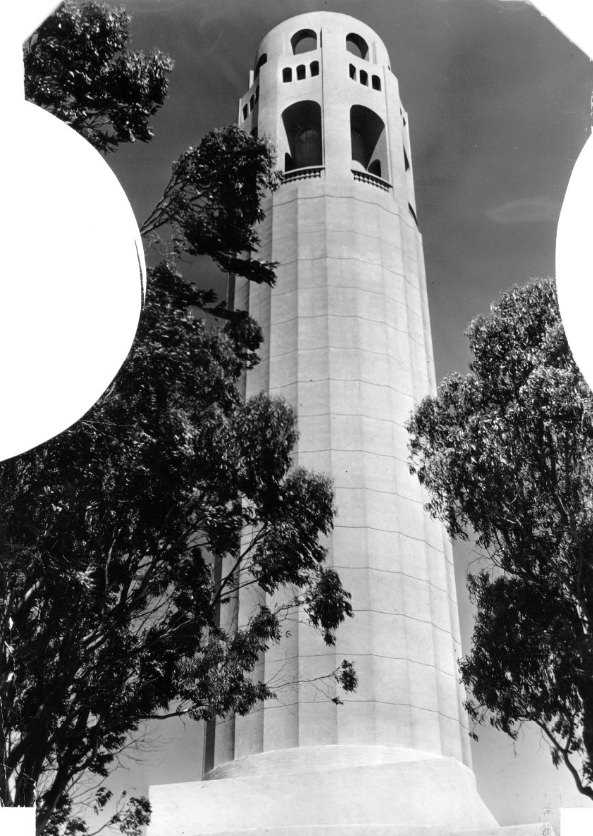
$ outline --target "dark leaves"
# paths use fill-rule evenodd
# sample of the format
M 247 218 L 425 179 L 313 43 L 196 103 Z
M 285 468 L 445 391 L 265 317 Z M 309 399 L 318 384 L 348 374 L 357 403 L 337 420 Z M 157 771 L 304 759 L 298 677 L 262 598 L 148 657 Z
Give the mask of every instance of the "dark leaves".
M 149 56 L 129 50 L 129 17 L 125 11 L 94 3 L 79 5 L 67 2 L 45 21 L 26 45 L 24 53 L 26 98 L 57 116 L 77 131 L 98 150 L 104 153 L 114 150 L 121 143 L 150 140 L 152 136 L 149 120 L 165 101 L 168 89 L 168 75 L 173 67 L 172 60 L 155 49 Z
M 195 719 L 249 710 L 257 700 L 273 697 L 273 691 L 253 674 L 260 654 L 281 637 L 283 613 L 255 604 L 247 625 L 219 626 L 218 617 L 245 585 L 256 584 L 269 593 L 281 592 L 288 608 L 302 604 L 312 624 L 331 642 L 334 630 L 352 608 L 335 572 L 324 569 L 325 550 L 318 538 L 332 529 L 333 495 L 328 479 L 291 466 L 296 435 L 294 414 L 286 403 L 261 395 L 243 404 L 237 385 L 245 366 L 232 331 L 209 326 L 191 315 L 200 293 L 182 280 L 169 265 L 161 264 L 151 272 L 146 307 L 136 343 L 115 384 L 82 421 L 47 444 L 0 465 L 0 535 L 4 549 L 0 574 L 1 634 L 5 655 L 0 693 L 3 728 L 21 743 L 11 751 L 13 779 L 24 781 L 30 756 L 48 773 L 64 768 L 70 779 L 82 771 L 107 776 L 117 754 L 145 718 L 171 713 L 169 706 L 181 702 Z M 137 807 L 117 823 L 132 835 L 144 813 Z M 54 796 L 44 795 L 39 802 L 44 815 L 51 814 Z
M 469 586 L 477 611 L 472 650 L 461 666 L 463 680 L 474 696 L 467 706 L 475 720 L 483 720 L 485 708 L 495 726 L 515 737 L 519 724 L 529 719 L 541 726 L 552 745 L 555 761 L 567 763 L 581 791 L 593 798 L 590 769 L 593 752 L 593 641 L 590 630 L 593 613 L 593 396 L 572 359 L 560 321 L 555 289 L 551 281 L 537 281 L 504 294 L 489 316 L 476 319 L 467 332 L 474 357 L 468 376 L 453 375 L 442 382 L 436 397 L 424 400 L 409 422 L 411 466 L 430 493 L 429 510 L 444 521 L 452 537 L 466 537 L 473 533 L 493 564 L 491 570 L 469 578 Z M 584 757 L 580 776 L 571 759 L 576 753 Z
M 333 526 L 333 493 L 327 478 L 291 466 L 296 434 L 294 412 L 282 401 L 261 396 L 244 403 L 240 393 L 241 375 L 256 363 L 262 332 L 247 313 L 214 306 L 215 295 L 188 283 L 172 263 L 163 262 L 150 269 L 146 304 L 131 355 L 107 393 L 79 423 L 41 447 L 0 465 L 0 735 L 5 742 L 0 780 L 0 805 L 38 805 L 38 830 L 47 834 L 87 834 L 87 823 L 75 815 L 70 790 L 83 774 L 104 778 L 145 719 L 184 715 L 199 719 L 249 711 L 257 701 L 275 697 L 274 690 L 258 678 L 258 659 L 286 631 L 285 618 L 300 607 L 329 643 L 338 624 L 353 611 L 335 572 L 324 569 L 325 550 L 320 540 Z M 122 142 L 148 141 L 152 135 L 149 120 L 165 99 L 171 60 L 156 51 L 149 56 L 129 50 L 127 13 L 100 5 L 65 3 L 25 45 L 26 96 L 71 125 L 102 152 L 112 151 Z M 163 196 L 142 228 L 149 238 L 165 228 L 173 237 L 166 250 L 180 263 L 206 253 L 225 271 L 255 282 L 274 283 L 274 264 L 257 260 L 257 227 L 277 180 L 271 146 L 233 127 L 213 132 L 179 157 Z M 138 836 L 151 814 L 146 798 L 122 798 L 109 823 L 128 836 Z M 327 673 L 347 690 L 354 688 L 356 675 L 347 663 L 337 672 Z M 238 597 L 258 587 L 251 610 L 238 622 Z M 99 789 L 90 805 L 99 812 L 110 802 L 110 792 Z M 266 591 L 282 602 L 272 609 L 265 604 Z M 221 317 L 203 319 L 202 310 Z
M 275 264 L 262 261 L 253 257 L 259 243 L 256 226 L 264 217 L 264 198 L 279 185 L 279 176 L 273 169 L 276 155 L 267 141 L 255 138 L 234 126 L 208 133 L 197 147 L 186 150 L 173 165 L 172 176 L 161 200 L 141 227 L 142 235 L 151 235 L 168 224 L 173 230 L 175 252 L 195 256 L 208 254 L 224 272 L 238 275 L 255 282 L 273 284 Z

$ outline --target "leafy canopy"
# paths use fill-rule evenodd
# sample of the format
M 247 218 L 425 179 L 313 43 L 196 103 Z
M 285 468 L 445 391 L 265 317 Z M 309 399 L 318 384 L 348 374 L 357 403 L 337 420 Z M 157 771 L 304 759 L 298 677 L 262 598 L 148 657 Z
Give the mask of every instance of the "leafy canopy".
M 25 44 L 24 55 L 26 97 L 64 121 L 76 130 L 99 151 L 106 153 L 114 150 L 122 143 L 151 140 L 153 133 L 149 120 L 165 101 L 168 90 L 168 75 L 173 67 L 172 59 L 155 49 L 149 56 L 129 48 L 129 15 L 121 8 L 113 9 L 98 3 L 77 4 L 67 1 L 52 14 Z
M 468 375 L 453 374 L 441 383 L 436 397 L 425 399 L 409 422 L 412 469 L 430 492 L 429 511 L 444 521 L 452 537 L 465 539 L 472 531 L 489 561 L 488 568 L 469 576 L 468 586 L 477 610 L 471 651 L 461 664 L 462 679 L 473 695 L 468 704 L 471 717 L 481 721 L 488 715 L 493 725 L 515 738 L 522 722 L 535 721 L 549 741 L 555 764 L 563 762 L 571 772 L 580 791 L 593 799 L 593 454 L 593 396 L 572 358 L 560 319 L 555 288 L 551 281 L 539 280 L 506 293 L 488 316 L 475 319 L 468 331 L 473 360 Z
M 163 196 L 142 228 L 150 244 L 156 235 L 170 235 L 171 260 L 150 268 L 147 300 L 133 350 L 114 384 L 80 422 L 48 443 L 0 465 L 0 691 L 0 805 L 37 806 L 37 833 L 52 836 L 90 833 L 88 823 L 78 815 L 78 787 L 90 779 L 90 805 L 104 811 L 112 798 L 102 782 L 147 721 L 185 715 L 196 720 L 247 712 L 258 700 L 274 698 L 277 687 L 255 676 L 256 661 L 296 617 L 309 621 L 331 645 L 336 627 L 353 611 L 336 573 L 324 565 L 326 552 L 321 540 L 332 529 L 333 491 L 327 477 L 291 466 L 296 434 L 294 411 L 284 402 L 261 395 L 245 402 L 241 395 L 241 376 L 256 362 L 262 332 L 246 313 L 215 306 L 215 295 L 186 281 L 180 271 L 196 255 L 209 254 L 222 269 L 255 281 L 274 282 L 274 265 L 254 259 L 263 194 L 277 186 L 273 152 L 267 143 L 233 127 L 213 132 L 180 156 Z M 151 137 L 148 119 L 165 97 L 169 59 L 156 53 L 148 57 L 127 51 L 128 15 L 93 3 L 81 6 L 68 3 L 46 22 L 25 48 L 28 97 L 53 111 L 105 152 L 122 142 Z M 138 836 L 151 815 L 146 798 L 123 798 L 108 821 L 127 836 Z M 237 596 L 250 585 L 262 591 L 244 622 L 235 618 Z M 328 672 L 329 682 L 352 691 L 357 681 L 350 663 Z M 205 309 L 225 316 L 226 324 L 200 316 Z
M 254 282 L 274 284 L 276 264 L 262 261 L 255 256 L 259 241 L 255 226 L 264 219 L 262 201 L 266 193 L 277 188 L 280 182 L 280 175 L 274 171 L 275 152 L 266 140 L 254 138 L 237 127 L 232 126 L 222 130 L 212 131 L 203 138 L 198 147 L 187 149 L 173 165 L 171 178 L 161 198 L 140 229 L 149 242 L 167 227 L 172 233 L 171 250 L 173 255 L 197 256 L 207 254 L 213 259 L 220 269 L 229 274 L 238 274 Z M 225 313 L 218 307 L 217 314 Z
M 309 619 L 332 643 L 334 630 L 351 609 L 335 573 L 323 566 L 325 552 L 318 537 L 331 531 L 333 492 L 326 478 L 291 466 L 291 453 L 296 437 L 293 412 L 284 402 L 259 396 L 244 404 L 237 385 L 245 364 L 237 355 L 233 333 L 209 328 L 188 310 L 201 304 L 200 294 L 165 264 L 151 274 L 148 300 L 132 355 L 110 392 L 78 424 L 42 447 L 0 465 L 0 527 L 4 555 L 0 572 L 1 639 L 4 650 L 0 725 L 5 745 L 0 787 L 3 804 L 30 804 L 40 786 L 39 822 L 48 822 L 74 777 L 84 771 L 105 777 L 115 757 L 144 719 L 186 714 L 197 720 L 251 709 L 256 700 L 274 697 L 271 687 L 250 677 L 260 653 L 281 637 L 285 617 L 301 603 Z M 238 589 L 255 584 L 269 593 L 286 588 L 284 604 L 257 607 L 245 625 L 218 626 L 218 608 L 228 606 Z M 216 573 L 216 558 L 227 558 L 223 574 Z

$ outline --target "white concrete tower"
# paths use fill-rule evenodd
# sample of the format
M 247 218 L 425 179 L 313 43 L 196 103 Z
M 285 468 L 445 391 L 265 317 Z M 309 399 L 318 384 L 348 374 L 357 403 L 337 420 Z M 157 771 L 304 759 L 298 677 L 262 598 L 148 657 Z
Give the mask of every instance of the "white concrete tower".
M 297 463 L 333 476 L 338 511 L 329 559 L 352 594 L 355 618 L 339 629 L 337 648 L 327 650 L 314 632 L 301 624 L 289 641 L 266 657 L 264 677 L 297 681 L 324 675 L 346 657 L 355 663 L 361 684 L 339 707 L 305 683 L 281 693 L 284 702 L 237 719 L 230 734 L 227 722 L 220 724 L 212 766 L 264 751 L 319 745 L 401 746 L 469 761 L 469 745 L 455 661 L 460 653 L 451 549 L 441 526 L 426 515 L 419 483 L 408 472 L 406 420 L 415 404 L 435 387 L 421 239 L 416 220 L 407 120 L 385 46 L 370 28 L 344 14 L 316 13 L 295 17 L 274 28 L 261 43 L 249 89 L 240 102 L 240 126 L 273 140 L 286 181 L 267 203 L 260 256 L 278 263 L 276 288 L 240 284 L 235 306 L 248 310 L 264 330 L 261 364 L 247 376 L 247 397 L 262 390 L 286 398 L 297 410 L 299 435 Z
M 450 834 L 463 829 L 489 829 L 497 825 L 476 792 L 456 661 L 461 653 L 451 548 L 442 526 L 428 517 L 419 483 L 408 473 L 406 419 L 419 400 L 435 388 L 421 236 L 417 224 L 407 119 L 385 45 L 369 27 L 344 14 L 320 12 L 297 16 L 274 28 L 261 42 L 246 95 L 240 101 L 240 126 L 271 138 L 286 179 L 268 200 L 261 232 L 261 257 L 279 263 L 275 288 L 240 284 L 235 305 L 248 310 L 264 329 L 262 363 L 246 377 L 247 396 L 263 391 L 285 397 L 297 410 L 299 434 L 297 464 L 332 475 L 338 511 L 328 557 L 351 594 L 355 617 L 339 629 L 336 648 L 328 648 L 306 624 L 295 625 L 289 638 L 265 657 L 258 673 L 263 679 L 297 683 L 282 689 L 279 699 L 244 716 L 219 722 L 206 744 L 207 782 L 153 788 L 152 797 L 158 816 L 150 833 L 174 833 L 173 822 L 181 822 L 186 836 L 215 833 L 326 834 Z M 345 658 L 356 663 L 359 688 L 338 706 L 309 682 L 333 670 Z M 239 621 L 249 611 L 250 600 L 239 601 Z

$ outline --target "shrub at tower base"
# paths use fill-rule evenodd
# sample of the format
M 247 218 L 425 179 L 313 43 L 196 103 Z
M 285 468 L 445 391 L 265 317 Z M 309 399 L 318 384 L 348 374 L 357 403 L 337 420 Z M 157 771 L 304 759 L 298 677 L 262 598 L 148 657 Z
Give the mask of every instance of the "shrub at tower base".
M 468 586 L 477 610 L 471 652 L 461 663 L 462 679 L 471 692 L 468 708 L 471 716 L 481 723 L 488 717 L 493 725 L 515 738 L 522 723 L 530 720 L 538 725 L 550 745 L 554 764 L 565 763 L 581 792 L 593 799 L 593 396 L 571 357 L 559 314 L 553 282 L 540 280 L 505 293 L 489 316 L 476 319 L 468 330 L 473 359 L 466 377 L 456 374 L 443 380 L 435 398 L 425 398 L 410 421 L 412 468 L 431 495 L 429 510 L 446 523 L 451 536 L 464 539 L 473 531 L 486 558 L 483 570 L 469 575 Z
M 257 362 L 260 329 L 247 315 L 217 309 L 228 321 L 200 319 L 199 310 L 212 309 L 213 295 L 185 281 L 172 263 L 162 263 L 150 270 L 147 299 L 132 354 L 109 391 L 77 425 L 39 448 L 0 464 L 0 675 L 0 806 L 37 806 L 37 834 L 83 834 L 93 830 L 75 812 L 82 795 L 97 811 L 106 808 L 111 793 L 100 785 L 147 720 L 184 716 L 198 720 L 248 711 L 259 699 L 273 698 L 282 684 L 261 682 L 253 672 L 259 657 L 297 617 L 307 619 L 332 643 L 334 630 L 352 609 L 336 573 L 324 567 L 325 551 L 319 539 L 333 527 L 333 490 L 325 477 L 291 466 L 296 435 L 294 413 L 283 401 L 262 396 L 243 402 L 238 384 L 245 369 Z M 214 132 L 180 157 L 163 197 L 145 225 L 145 232 L 172 230 L 168 250 L 188 258 L 196 254 L 210 254 L 220 266 L 257 281 L 273 281 L 273 265 L 250 260 L 263 191 L 275 186 L 272 152 L 266 143 L 231 128 Z M 32 44 L 69 64 L 71 48 L 57 49 L 74 24 L 96 38 L 111 24 L 127 26 L 127 18 L 96 5 L 60 10 L 61 26 L 48 24 Z M 116 809 L 110 822 L 128 836 L 139 835 L 151 812 L 146 798 L 132 799 Z M 242 622 L 227 617 L 238 589 L 251 585 L 262 591 Z M 351 690 L 356 680 L 348 663 L 327 674 Z M 60 113 L 67 121 L 81 115 L 71 106 Z M 94 43 L 88 54 L 93 62 L 102 44 Z M 82 67 L 82 83 L 93 76 Z

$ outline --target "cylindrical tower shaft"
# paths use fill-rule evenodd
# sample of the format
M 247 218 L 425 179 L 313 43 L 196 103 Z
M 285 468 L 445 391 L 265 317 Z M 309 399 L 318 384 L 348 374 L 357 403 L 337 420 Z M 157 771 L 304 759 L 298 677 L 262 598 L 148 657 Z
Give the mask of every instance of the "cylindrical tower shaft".
M 263 657 L 256 675 L 283 687 L 278 700 L 210 727 L 206 742 L 207 781 L 151 787 L 151 836 L 247 836 L 423 836 L 504 835 L 479 796 L 469 762 L 469 743 L 456 665 L 460 650 L 451 548 L 441 526 L 425 513 L 423 492 L 408 472 L 406 418 L 418 400 L 435 388 L 421 237 L 417 226 L 407 122 L 385 47 L 372 29 L 345 14 L 315 13 L 294 17 L 272 30 L 261 43 L 247 93 L 240 102 L 240 125 L 274 141 L 285 176 L 283 186 L 268 198 L 261 233 L 261 257 L 279 263 L 275 288 L 239 284 L 235 303 L 258 321 L 265 335 L 261 363 L 246 376 L 246 396 L 262 392 L 285 397 L 296 409 L 300 434 L 296 463 L 332 475 L 338 511 L 328 557 L 351 592 L 355 618 L 339 628 L 336 648 L 326 648 L 318 634 L 294 615 L 289 636 Z M 317 683 L 345 657 L 357 663 L 359 689 L 337 706 Z M 249 590 L 222 608 L 225 625 L 243 624 L 264 593 Z M 546 824 L 522 827 L 525 836 L 544 836 Z
M 247 309 L 263 328 L 262 363 L 247 375 L 247 396 L 262 390 L 286 398 L 297 410 L 299 434 L 297 463 L 332 475 L 338 512 L 329 558 L 353 596 L 355 619 L 339 629 L 337 648 L 327 649 L 315 633 L 302 624 L 265 658 L 265 677 L 297 683 L 281 692 L 281 701 L 234 720 L 234 734 L 220 728 L 215 764 L 264 751 L 324 744 L 402 746 L 469 760 L 469 745 L 455 663 L 460 651 L 451 550 L 441 526 L 426 515 L 421 487 L 408 473 L 406 418 L 420 398 L 434 389 L 434 375 L 421 239 L 417 225 L 406 115 L 384 45 L 371 29 L 343 14 L 316 13 L 291 19 L 272 30 L 261 43 L 250 87 L 240 103 L 240 125 L 273 140 L 286 181 L 269 200 L 261 234 L 261 257 L 278 263 L 276 288 L 239 285 L 236 306 Z M 343 657 L 354 661 L 361 681 L 356 693 L 337 706 L 310 684 L 338 665 Z
M 279 263 L 275 288 L 238 283 L 235 305 L 255 317 L 265 334 L 260 364 L 246 376 L 246 396 L 263 391 L 286 398 L 296 409 L 299 434 L 296 463 L 332 475 L 338 512 L 327 555 L 351 593 L 355 618 L 339 628 L 336 648 L 327 648 L 314 630 L 295 617 L 288 637 L 263 657 L 257 675 L 283 687 L 278 698 L 245 716 L 228 718 L 209 730 L 206 745 L 206 782 L 152 789 L 157 812 L 152 836 L 166 836 L 177 821 L 185 834 L 285 833 L 294 836 L 361 836 L 365 834 L 447 836 L 468 828 L 491 828 L 495 822 L 476 792 L 456 663 L 460 650 L 451 548 L 441 526 L 426 515 L 422 490 L 408 472 L 406 418 L 418 400 L 435 388 L 421 238 L 416 219 L 407 119 L 384 45 L 372 30 L 345 14 L 315 13 L 296 17 L 276 27 L 262 40 L 248 90 L 240 103 L 240 126 L 271 138 L 285 175 L 283 185 L 268 199 L 261 231 L 261 257 Z M 319 682 L 345 658 L 356 663 L 360 687 L 337 706 Z M 254 604 L 252 591 L 226 606 L 223 618 L 243 624 Z

